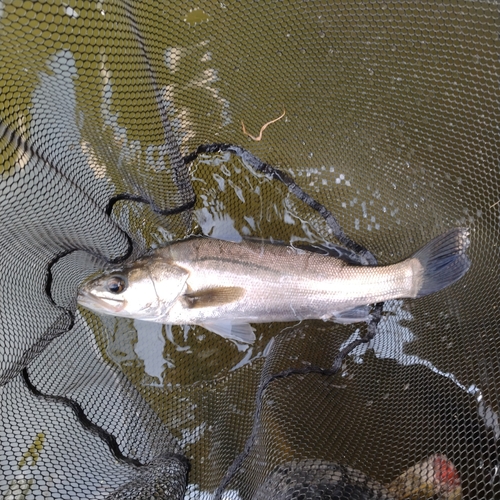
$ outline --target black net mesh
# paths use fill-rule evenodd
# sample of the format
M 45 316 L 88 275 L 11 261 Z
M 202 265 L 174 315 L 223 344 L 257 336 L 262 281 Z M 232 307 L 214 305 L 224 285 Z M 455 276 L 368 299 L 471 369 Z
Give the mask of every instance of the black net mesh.
M 3 0 L 0 7 L 0 494 L 7 499 L 71 498 L 310 499 L 491 499 L 500 497 L 499 416 L 499 224 L 500 196 L 498 140 L 499 11 L 496 1 L 400 2 L 136 2 L 128 1 L 70 2 Z M 236 241 L 248 236 L 306 245 L 327 245 L 340 234 L 332 213 L 348 237 L 339 239 L 368 264 L 373 254 L 380 264 L 396 263 L 448 228 L 469 227 L 471 269 L 461 281 L 441 292 L 418 300 L 386 302 L 374 338 L 339 358 L 353 340 L 374 335 L 374 327 L 307 321 L 300 324 L 256 324 L 256 342 L 245 349 L 199 327 L 156 324 L 93 314 L 76 304 L 78 285 L 93 273 L 194 233 Z M 261 126 L 285 113 L 284 117 L 263 130 L 261 140 L 251 140 L 241 127 L 257 137 Z

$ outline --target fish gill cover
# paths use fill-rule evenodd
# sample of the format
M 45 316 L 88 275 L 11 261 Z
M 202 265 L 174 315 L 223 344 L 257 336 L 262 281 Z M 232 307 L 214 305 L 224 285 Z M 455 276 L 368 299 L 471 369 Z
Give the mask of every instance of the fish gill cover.
M 197 2 L 34 2 L 0 1 L 0 379 L 0 493 L 5 498 L 293 498 L 436 498 L 493 499 L 499 495 L 499 282 L 498 265 L 500 192 L 498 142 L 498 5 L 494 2 Z M 365 264 L 398 262 L 452 227 L 470 227 L 470 271 L 456 285 L 416 301 L 390 301 L 377 308 L 372 325 L 341 325 L 319 321 L 257 325 L 255 343 L 244 349 L 201 328 L 155 324 L 95 315 L 76 305 L 78 286 L 88 276 L 195 233 L 235 241 L 250 236 L 322 249 L 336 242 L 348 247 L 347 255 Z M 261 127 L 279 116 L 285 107 L 286 115 L 266 128 L 257 142 Z

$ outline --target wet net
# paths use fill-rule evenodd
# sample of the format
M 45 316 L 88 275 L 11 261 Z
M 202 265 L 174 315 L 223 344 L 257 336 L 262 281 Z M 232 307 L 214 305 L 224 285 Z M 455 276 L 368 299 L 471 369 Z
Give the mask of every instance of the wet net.
M 0 493 L 5 499 L 77 498 L 259 499 L 500 499 L 499 456 L 500 323 L 499 224 L 500 199 L 498 130 L 499 18 L 497 1 L 402 2 L 133 2 L 129 1 L 69 2 L 2 0 L 0 8 Z M 256 342 L 244 348 L 200 327 L 158 324 L 94 314 L 76 305 L 78 286 L 90 275 L 192 234 L 237 241 L 246 236 L 319 249 L 341 243 L 359 264 L 395 264 L 453 226 L 470 228 L 470 271 L 455 285 L 423 299 L 389 301 L 374 307 L 372 323 L 347 325 L 320 321 L 256 325 Z

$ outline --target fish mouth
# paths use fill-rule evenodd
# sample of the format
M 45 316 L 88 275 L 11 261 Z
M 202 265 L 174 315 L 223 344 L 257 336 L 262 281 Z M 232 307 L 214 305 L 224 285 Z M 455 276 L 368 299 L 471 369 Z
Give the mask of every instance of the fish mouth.
M 78 304 L 88 309 L 99 312 L 107 312 L 118 313 L 123 310 L 127 302 L 123 299 L 105 298 L 96 296 L 84 290 L 80 290 L 78 294 L 77 300 Z

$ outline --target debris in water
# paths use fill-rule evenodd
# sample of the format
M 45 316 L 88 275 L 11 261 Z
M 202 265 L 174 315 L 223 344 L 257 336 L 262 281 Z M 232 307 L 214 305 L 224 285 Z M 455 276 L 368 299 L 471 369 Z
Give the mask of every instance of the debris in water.
M 267 126 L 281 119 L 285 116 L 286 112 L 284 108 L 283 113 L 277 118 L 270 121 L 266 123 L 261 127 L 259 135 L 255 137 L 248 133 L 246 129 L 243 121 L 241 121 L 242 125 L 243 134 L 249 137 L 255 141 L 260 141 L 262 138 L 263 131 L 267 128 Z

